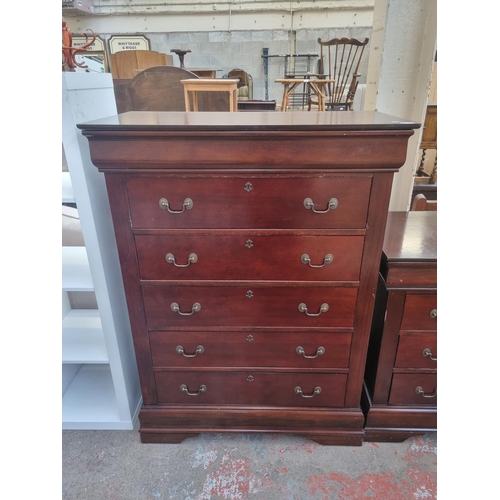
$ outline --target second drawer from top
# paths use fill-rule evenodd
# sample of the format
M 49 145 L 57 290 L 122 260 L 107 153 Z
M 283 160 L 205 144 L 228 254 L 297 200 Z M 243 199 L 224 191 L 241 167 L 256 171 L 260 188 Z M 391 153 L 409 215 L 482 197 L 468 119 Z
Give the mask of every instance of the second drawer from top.
M 146 280 L 291 280 L 305 281 L 310 280 L 358 281 L 364 240 L 364 236 L 297 236 L 240 234 L 234 235 L 136 235 L 136 243 L 141 279 Z

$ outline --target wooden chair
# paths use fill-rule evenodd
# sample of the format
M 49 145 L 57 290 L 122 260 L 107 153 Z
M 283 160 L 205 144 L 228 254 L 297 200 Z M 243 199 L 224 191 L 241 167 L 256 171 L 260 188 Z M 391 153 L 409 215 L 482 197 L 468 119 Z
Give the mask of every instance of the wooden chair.
M 420 145 L 421 154 L 421 158 L 418 170 L 416 174 L 416 178 L 424 178 L 428 179 L 429 184 L 435 184 L 437 179 L 437 104 L 428 104 L 426 110 L 425 118 Z M 425 167 L 427 149 L 436 150 L 433 168 L 431 173 L 426 172 Z
M 253 100 L 253 80 L 250 74 L 240 69 L 232 69 L 226 76 L 231 79 L 236 78 L 240 79 L 237 85 L 238 91 L 238 100 Z
M 325 110 L 351 110 L 352 105 L 358 84 L 358 80 L 361 75 L 359 72 L 360 63 L 365 48 L 369 41 L 368 37 L 362 41 L 352 38 L 345 38 L 336 38 L 326 41 L 318 40 L 320 47 L 319 74 L 311 75 L 326 79 L 334 80 L 334 83 L 330 83 L 325 86 Z M 311 109 L 311 105 L 319 103 L 315 97 L 309 97 L 309 110 Z
M 410 211 L 437 211 L 437 200 L 429 200 L 422 194 L 417 194 L 414 198 L 411 207 Z
M 172 66 L 157 66 L 142 71 L 131 80 L 123 79 L 114 81 L 116 105 L 118 113 L 130 111 L 185 111 L 184 87 L 180 80 L 187 79 L 198 79 L 199 77 L 187 70 Z M 226 111 L 229 106 L 229 99 L 227 95 L 220 93 L 199 92 L 199 111 Z

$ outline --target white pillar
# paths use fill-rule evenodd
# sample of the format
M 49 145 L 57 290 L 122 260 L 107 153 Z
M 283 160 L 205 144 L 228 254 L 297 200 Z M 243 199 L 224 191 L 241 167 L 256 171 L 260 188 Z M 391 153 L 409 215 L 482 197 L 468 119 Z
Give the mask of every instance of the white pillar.
M 375 0 L 373 29 L 372 30 L 365 102 L 365 110 L 374 110 L 408 120 L 423 124 L 432 74 L 433 61 L 436 48 L 437 28 L 437 11 L 436 0 Z M 409 209 L 413 182 L 413 176 L 418 158 L 418 149 L 422 128 L 409 140 L 407 161 L 395 176 L 391 197 L 390 210 L 404 211 Z

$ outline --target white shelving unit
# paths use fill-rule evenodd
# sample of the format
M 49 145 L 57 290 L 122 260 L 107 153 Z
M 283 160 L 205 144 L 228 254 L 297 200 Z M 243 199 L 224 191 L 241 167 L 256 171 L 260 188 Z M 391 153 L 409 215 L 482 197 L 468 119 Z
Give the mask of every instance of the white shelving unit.
M 88 142 L 76 128 L 76 124 L 117 114 L 111 74 L 75 73 L 62 73 L 63 121 L 63 146 L 69 172 L 62 172 L 62 203 L 75 203 L 78 210 L 85 246 L 69 246 L 62 249 L 62 429 L 81 429 L 130 430 L 134 428 L 142 400 L 129 320 L 104 177 L 90 161 Z M 72 309 L 67 292 L 94 292 L 98 309 Z

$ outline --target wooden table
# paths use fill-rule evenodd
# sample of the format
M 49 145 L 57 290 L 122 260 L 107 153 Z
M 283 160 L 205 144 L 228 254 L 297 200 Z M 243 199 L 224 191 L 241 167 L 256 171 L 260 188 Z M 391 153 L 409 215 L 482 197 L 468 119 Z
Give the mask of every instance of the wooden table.
M 190 104 L 189 92 L 193 92 L 193 111 L 198 111 L 198 103 L 197 92 L 205 91 L 216 92 L 229 92 L 229 111 L 233 112 L 237 112 L 237 84 L 240 79 L 231 79 L 225 78 L 221 79 L 211 78 L 200 78 L 198 79 L 189 79 L 181 80 L 181 82 L 184 86 L 184 91 L 186 111 L 191 111 Z
M 327 84 L 335 83 L 335 80 L 331 79 L 320 79 L 316 78 L 312 79 L 302 78 L 292 78 L 288 79 L 278 79 L 274 81 L 277 83 L 282 83 L 284 86 L 283 101 L 282 99 L 281 111 L 286 111 L 286 105 L 288 97 L 292 94 L 297 87 L 302 84 L 307 84 L 308 88 L 318 97 L 318 111 L 325 111 L 325 99 L 323 87 Z

